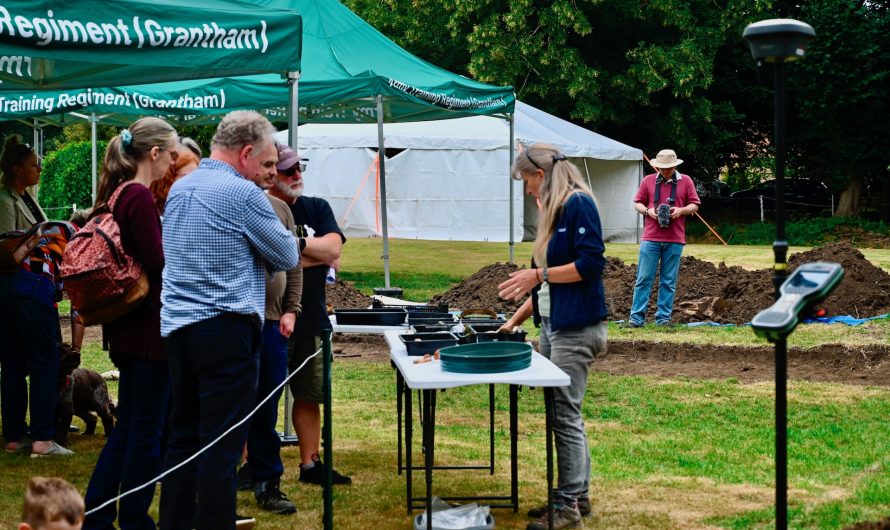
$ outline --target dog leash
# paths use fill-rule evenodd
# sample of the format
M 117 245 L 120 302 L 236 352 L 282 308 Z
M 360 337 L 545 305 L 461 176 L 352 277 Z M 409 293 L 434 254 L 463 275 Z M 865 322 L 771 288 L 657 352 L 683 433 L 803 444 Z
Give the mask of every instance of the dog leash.
M 124 497 L 154 484 L 173 472 L 186 465 L 217 443 L 235 429 L 242 425 L 248 420 L 280 389 L 297 373 L 305 366 L 307 362 L 322 352 L 321 347 L 310 356 L 306 358 L 300 366 L 289 375 L 246 416 L 192 456 L 142 485 L 125 492 L 86 512 L 85 516 L 92 514 L 118 501 Z

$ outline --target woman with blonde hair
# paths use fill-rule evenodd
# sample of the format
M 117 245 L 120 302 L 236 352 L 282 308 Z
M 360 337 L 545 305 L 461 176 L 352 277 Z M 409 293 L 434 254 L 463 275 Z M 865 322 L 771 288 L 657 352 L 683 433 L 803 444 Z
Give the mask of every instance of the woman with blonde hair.
M 116 426 L 108 437 L 92 475 L 85 497 L 87 509 L 93 509 L 123 492 L 142 485 L 158 474 L 161 468 L 160 443 L 169 392 L 169 371 L 166 353 L 160 334 L 160 308 L 161 274 L 164 264 L 160 219 L 149 185 L 163 176 L 177 159 L 178 138 L 174 128 L 161 119 L 149 117 L 140 119 L 114 137 L 107 146 L 93 216 L 110 212 L 120 228 L 122 246 L 142 267 L 149 279 L 149 295 L 136 308 L 105 325 L 111 359 L 120 372 Z M 147 513 L 155 493 L 153 485 L 138 491 L 86 517 L 83 529 L 111 529 L 116 518 L 120 528 L 155 528 L 155 523 Z
M 55 302 L 58 291 L 56 281 L 60 256 L 59 252 L 44 252 L 40 260 L 33 252 L 15 272 L 0 275 L 0 402 L 3 435 L 6 452 L 31 452 L 32 456 L 66 456 L 74 453 L 55 443 L 53 437 L 55 433 L 54 414 L 58 397 L 57 385 L 59 365 L 57 345 L 60 334 L 59 321 Z M 37 153 L 15 134 L 6 140 L 0 160 L 2 183 L 0 190 L 0 232 L 24 231 L 48 219 L 29 190 L 39 182 L 42 169 Z M 25 419 L 30 405 L 30 440 L 27 435 L 28 426 Z M 26 379 L 30 374 L 30 389 Z
M 540 206 L 537 234 L 534 244 L 532 267 L 513 272 L 508 280 L 499 285 L 499 296 L 509 300 L 518 300 L 532 294 L 503 327 L 509 330 L 520 325 L 531 315 L 540 329 L 540 352 L 570 376 L 570 386 L 552 389 L 552 408 L 558 475 L 553 512 L 553 529 L 569 528 L 580 523 L 582 516 L 592 513 L 589 497 L 590 453 L 581 410 L 587 385 L 589 366 L 597 354 L 605 349 L 607 334 L 606 310 L 602 278 L 605 262 L 600 218 L 593 194 L 574 165 L 554 146 L 539 143 L 521 151 L 514 161 L 513 178 L 524 180 L 526 192 L 534 195 Z M 548 505 L 528 511 L 534 519 L 528 526 L 529 530 L 548 529 Z

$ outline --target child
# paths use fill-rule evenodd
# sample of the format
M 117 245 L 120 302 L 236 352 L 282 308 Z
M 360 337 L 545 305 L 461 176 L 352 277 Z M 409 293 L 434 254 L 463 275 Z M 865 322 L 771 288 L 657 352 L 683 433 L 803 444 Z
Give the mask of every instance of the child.
M 82 497 L 72 485 L 60 478 L 31 477 L 25 497 L 22 518 L 23 522 L 19 525 L 18 530 L 81 530 L 84 518 L 85 506 Z

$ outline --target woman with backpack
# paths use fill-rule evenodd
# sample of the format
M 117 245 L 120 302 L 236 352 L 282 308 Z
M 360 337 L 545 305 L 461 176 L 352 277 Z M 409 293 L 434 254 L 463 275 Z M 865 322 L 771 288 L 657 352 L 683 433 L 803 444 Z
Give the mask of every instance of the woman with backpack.
M 176 130 L 162 119 L 149 117 L 138 120 L 111 140 L 106 148 L 97 195 L 91 218 L 111 213 L 120 230 L 120 242 L 123 250 L 139 264 L 149 279 L 149 294 L 131 311 L 105 324 L 111 359 L 120 371 L 116 426 L 108 437 L 92 475 L 85 496 L 87 510 L 93 509 L 124 492 L 141 485 L 158 475 L 161 469 L 160 440 L 167 408 L 169 385 L 168 364 L 160 333 L 160 304 L 161 274 L 164 264 L 160 220 L 150 188 L 152 182 L 162 177 L 176 159 L 178 140 Z M 117 515 L 119 528 L 156 528 L 148 512 L 154 493 L 153 484 L 85 517 L 83 529 L 111 529 Z
M 58 312 L 55 306 L 57 274 L 61 253 L 45 251 L 45 239 L 14 273 L 0 274 L 0 395 L 3 435 L 6 452 L 31 451 L 32 457 L 70 455 L 74 453 L 51 440 L 55 433 L 54 416 L 58 395 L 57 384 L 59 365 L 57 345 L 60 335 Z M 6 140 L 0 160 L 2 183 L 0 187 L 0 233 L 19 230 L 25 231 L 47 219 L 30 190 L 39 181 L 42 168 L 38 155 L 15 134 Z M 30 402 L 30 440 L 27 435 L 26 413 Z M 30 374 L 30 392 L 25 379 Z

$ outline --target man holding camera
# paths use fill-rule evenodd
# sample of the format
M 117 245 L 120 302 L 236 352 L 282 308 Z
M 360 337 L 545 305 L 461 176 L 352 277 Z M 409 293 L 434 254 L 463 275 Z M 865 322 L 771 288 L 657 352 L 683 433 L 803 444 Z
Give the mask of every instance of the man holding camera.
M 687 175 L 680 174 L 675 168 L 683 162 L 672 149 L 663 149 L 650 163 L 658 172 L 645 176 L 634 198 L 634 207 L 644 218 L 644 227 L 638 262 L 638 271 L 628 325 L 632 327 L 643 327 L 654 277 L 657 270 L 660 276 L 655 319 L 657 325 L 670 325 L 676 284 L 683 247 L 686 243 L 685 232 L 685 216 L 690 216 L 697 212 L 700 202 L 692 179 Z

